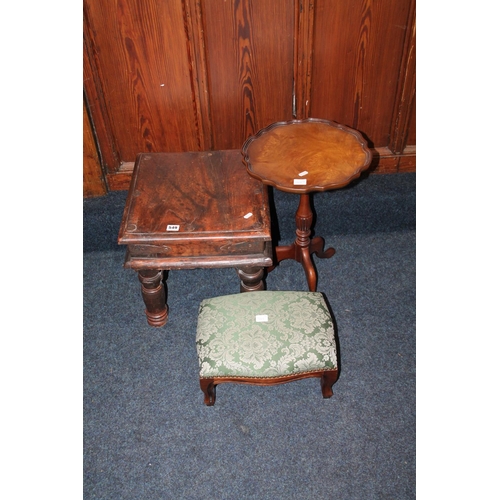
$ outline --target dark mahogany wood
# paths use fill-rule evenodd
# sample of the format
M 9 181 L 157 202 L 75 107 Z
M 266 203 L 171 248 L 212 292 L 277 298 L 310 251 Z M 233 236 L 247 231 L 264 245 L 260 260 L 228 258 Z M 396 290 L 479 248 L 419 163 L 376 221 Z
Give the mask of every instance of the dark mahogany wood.
M 153 326 L 161 326 L 166 323 L 168 316 L 166 280 L 161 271 L 200 268 L 235 268 L 240 279 L 240 291 L 264 290 L 264 269 L 272 264 L 271 228 L 267 187 L 247 174 L 239 149 L 209 152 L 140 154 L 137 159 L 118 237 L 118 244 L 128 245 L 124 267 L 138 270 L 148 323 Z
M 336 251 L 332 248 L 324 251 L 324 240 L 320 237 L 310 238 L 313 215 L 310 202 L 310 192 L 323 191 L 343 187 L 360 176 L 362 171 L 368 168 L 373 157 L 366 142 L 359 132 L 350 128 L 327 120 L 309 119 L 274 123 L 247 140 L 243 146 L 242 152 L 249 174 L 265 183 L 285 192 L 300 194 L 300 200 L 296 215 L 296 239 L 292 245 L 275 247 L 276 264 L 286 259 L 293 259 L 303 265 L 310 291 L 316 291 L 317 275 L 310 255 L 316 253 L 319 258 L 331 258 Z M 271 265 L 269 272 L 275 267 Z
M 238 275 L 240 279 L 240 291 L 243 292 L 264 290 L 264 269 L 257 267 L 244 267 L 242 268 L 236 269 Z
M 142 297 L 146 306 L 146 314 L 148 323 L 152 326 L 161 326 L 165 324 L 168 318 L 168 309 L 166 303 L 166 291 L 162 281 L 163 275 L 163 271 L 159 270 L 139 270 L 138 275 L 141 286 Z
M 333 394 L 332 387 L 338 378 L 338 369 L 319 370 L 284 376 L 260 378 L 256 377 L 224 377 L 200 378 L 200 387 L 204 395 L 204 404 L 208 406 L 214 406 L 216 398 L 216 386 L 222 383 L 232 383 L 262 386 L 269 386 L 287 383 L 293 381 L 309 378 L 320 378 L 321 388 L 323 398 L 330 398 Z
M 276 260 L 277 263 L 287 259 L 293 259 L 302 264 L 303 266 L 310 291 L 315 291 L 317 286 L 317 276 L 311 258 L 311 254 L 316 253 L 319 258 L 329 258 L 333 256 L 335 252 L 335 248 L 324 249 L 325 243 L 323 237 L 316 237 L 310 240 L 311 229 L 313 214 L 311 207 L 309 194 L 301 194 L 300 199 L 299 206 L 296 213 L 296 239 L 291 245 L 285 246 L 278 246 L 275 248 Z M 272 265 L 269 271 L 275 268 Z

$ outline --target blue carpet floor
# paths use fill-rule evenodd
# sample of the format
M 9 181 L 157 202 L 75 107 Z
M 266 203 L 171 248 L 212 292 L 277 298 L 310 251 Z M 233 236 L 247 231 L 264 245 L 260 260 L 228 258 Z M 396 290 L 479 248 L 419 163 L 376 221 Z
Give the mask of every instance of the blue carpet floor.
M 196 315 L 202 298 L 239 292 L 239 281 L 234 269 L 170 271 L 168 281 L 169 321 L 163 328 L 148 327 L 136 272 L 123 269 L 125 249 L 115 244 L 127 193 L 113 192 L 101 198 L 84 200 L 84 496 L 85 500 L 252 499 L 334 499 L 338 500 L 415 499 L 415 237 L 415 174 L 369 175 L 343 189 L 314 195 L 315 229 L 337 253 L 330 259 L 313 258 L 319 274 L 318 291 L 325 293 L 334 314 L 340 348 L 340 375 L 332 398 L 323 400 L 318 379 L 307 379 L 279 386 L 265 387 L 224 384 L 218 387 L 215 407 L 205 407 L 199 384 L 195 345 Z M 287 244 L 294 240 L 294 214 L 299 200 L 296 195 L 272 191 L 280 243 Z M 268 290 L 307 290 L 307 284 L 300 264 L 286 260 L 267 276 Z

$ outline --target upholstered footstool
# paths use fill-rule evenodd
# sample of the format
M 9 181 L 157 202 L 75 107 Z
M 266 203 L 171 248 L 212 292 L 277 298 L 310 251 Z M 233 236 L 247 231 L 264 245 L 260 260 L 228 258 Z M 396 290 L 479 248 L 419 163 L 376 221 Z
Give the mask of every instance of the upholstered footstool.
M 330 312 L 321 293 L 298 291 L 257 291 L 243 294 L 222 296 L 203 300 L 199 308 L 196 342 L 200 371 L 200 387 L 204 394 L 204 403 L 209 406 L 215 405 L 215 389 L 218 384 L 228 382 L 259 385 L 273 385 L 310 377 L 320 377 L 323 398 L 332 397 L 332 385 L 337 379 L 338 373 L 334 326 Z

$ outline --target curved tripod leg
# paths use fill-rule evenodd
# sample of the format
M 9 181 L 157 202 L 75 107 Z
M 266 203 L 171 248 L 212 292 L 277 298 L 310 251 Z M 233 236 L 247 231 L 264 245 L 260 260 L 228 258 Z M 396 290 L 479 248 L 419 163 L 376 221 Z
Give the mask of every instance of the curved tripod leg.
M 335 253 L 335 248 L 329 248 L 326 250 L 324 250 L 325 243 L 324 238 L 320 237 L 315 237 L 311 240 L 310 247 L 310 253 L 316 253 L 319 258 L 331 258 Z
M 308 247 L 303 247 L 300 249 L 301 253 L 301 262 L 305 272 L 309 288 L 309 291 L 314 292 L 316 291 L 317 283 L 317 275 L 316 270 L 312 261 L 310 253 Z
M 278 246 L 274 247 L 275 257 L 273 265 L 266 268 L 266 270 L 268 273 L 275 269 L 276 267 L 281 261 L 289 259 L 295 259 L 296 252 L 295 247 L 295 243 L 290 245 L 284 246 Z

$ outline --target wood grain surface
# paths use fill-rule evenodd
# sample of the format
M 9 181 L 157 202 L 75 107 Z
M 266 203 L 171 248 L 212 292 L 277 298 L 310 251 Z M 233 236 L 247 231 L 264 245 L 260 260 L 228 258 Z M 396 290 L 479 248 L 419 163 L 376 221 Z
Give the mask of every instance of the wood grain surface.
M 374 154 L 376 171 L 392 172 L 415 169 L 416 145 L 415 66 L 415 0 L 177 0 L 112 0 L 84 0 L 84 89 L 102 168 L 109 189 L 127 189 L 137 154 L 147 152 L 183 152 L 241 148 L 246 139 L 272 123 L 310 117 L 326 119 L 345 124 L 362 132 Z
M 314 119 L 307 120 L 273 124 L 248 140 L 243 147 L 242 152 L 249 173 L 263 182 L 286 192 L 305 193 L 343 187 L 369 166 L 372 157 L 364 139 L 358 132 L 338 124 Z
M 247 138 L 271 123 L 292 118 L 293 67 L 294 47 L 293 43 L 294 21 L 294 0 L 235 0 L 231 1 L 203 1 L 210 99 L 214 149 L 239 148 Z
M 191 81 L 191 75 L 186 40 L 185 18 L 182 1 L 161 2 L 154 0 L 118 0 L 114 2 L 84 1 L 84 11 L 92 38 L 90 42 L 96 57 L 95 77 L 99 79 L 109 120 L 119 157 L 119 162 L 133 162 L 138 152 L 198 150 L 199 144 Z
M 235 239 L 241 238 L 246 242 L 254 237 L 260 240 L 270 239 L 270 226 L 267 199 L 267 191 L 261 183 L 248 175 L 242 162 L 240 149 L 211 152 L 201 152 L 142 154 L 138 157 L 119 235 L 119 243 L 127 244 L 165 243 L 167 246 L 181 240 L 188 246 L 196 239 L 207 239 L 210 233 L 215 233 L 228 245 Z M 174 232 L 166 230 L 169 225 L 179 226 Z
M 83 150 L 83 191 L 84 197 L 90 197 L 101 196 L 107 193 L 107 188 L 104 179 L 104 175 L 102 171 L 89 117 L 85 103 L 83 103 L 83 129 L 84 133 Z
M 314 52 L 313 61 L 311 116 L 336 121 L 362 131 L 369 139 L 370 146 L 380 147 L 389 145 L 391 124 L 397 97 L 398 80 L 402 69 L 403 52 L 411 1 L 391 0 L 378 1 L 372 0 L 351 0 L 343 2 L 333 2 L 329 0 L 316 0 Z

